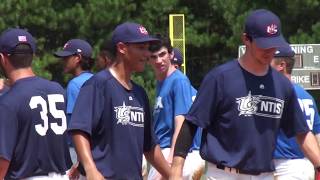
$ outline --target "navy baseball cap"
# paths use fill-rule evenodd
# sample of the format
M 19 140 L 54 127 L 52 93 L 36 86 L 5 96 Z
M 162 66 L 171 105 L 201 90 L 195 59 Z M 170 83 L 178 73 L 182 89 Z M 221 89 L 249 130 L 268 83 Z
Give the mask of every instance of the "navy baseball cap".
M 178 64 L 177 65 L 181 66 L 181 65 L 183 62 L 183 58 L 182 54 L 178 48 L 173 48 L 174 56 L 172 60 L 173 65 L 174 64 Z
M 90 58 L 92 58 L 92 48 L 90 44 L 86 41 L 79 39 L 72 39 L 65 43 L 65 44 L 62 51 L 58 51 L 54 53 L 55 56 L 61 58 L 70 56 L 80 54 L 85 57 Z
M 276 52 L 275 53 L 274 57 L 292 57 L 296 54 L 295 53 L 292 49 L 290 45 L 286 46 L 277 48 Z
M 2 33 L 0 37 L 0 52 L 3 53 L 11 54 L 18 53 L 35 53 L 36 51 L 36 42 L 32 35 L 28 32 L 26 30 L 15 28 L 9 28 Z M 21 52 L 16 50 L 15 49 L 18 44 L 26 44 L 30 46 L 32 51 L 33 52 L 28 51 L 28 52 L 21 50 Z
M 139 24 L 130 22 L 126 22 L 117 26 L 113 32 L 112 37 L 112 43 L 114 46 L 118 43 L 120 42 L 127 43 L 138 43 L 154 41 L 159 41 L 159 39 L 152 37 L 151 37 L 146 29 L 146 28 Z
M 274 48 L 278 47 L 287 46 L 288 44 L 284 38 L 283 37 L 281 31 L 281 23 L 279 17 L 270 11 L 265 9 L 257 9 L 259 10 L 252 11 L 248 16 L 246 19 L 245 24 L 245 33 L 250 37 L 251 37 L 258 47 L 263 49 Z

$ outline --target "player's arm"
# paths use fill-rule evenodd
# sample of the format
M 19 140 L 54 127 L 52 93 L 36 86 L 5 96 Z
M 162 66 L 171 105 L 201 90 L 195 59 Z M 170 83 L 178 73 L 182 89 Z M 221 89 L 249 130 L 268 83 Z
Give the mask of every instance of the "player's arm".
M 174 148 L 176 143 L 177 138 L 183 123 L 185 118 L 183 117 L 185 116 L 179 115 L 177 116 L 175 116 L 174 123 L 174 128 L 175 126 L 174 133 L 172 139 L 171 145 L 170 152 L 168 159 L 167 159 L 170 164 L 172 163 L 173 156 L 174 152 Z
M 101 173 L 97 169 L 91 154 L 89 137 L 87 134 L 81 131 L 72 131 L 72 135 L 73 141 L 75 145 L 76 150 L 78 157 L 78 158 L 82 164 L 86 173 L 86 178 L 89 180 L 93 179 L 96 180 L 104 179 L 104 178 Z
M 7 160 L 3 158 L 0 158 L 0 180 L 4 179 L 5 176 L 7 172 L 10 162 L 10 161 Z
M 181 179 L 183 170 L 184 162 L 189 150 L 193 140 L 197 128 L 195 125 L 188 121 L 184 121 L 182 125 L 181 129 L 178 135 L 176 143 L 175 148 L 172 166 L 171 165 L 171 170 L 170 179 Z
M 320 133 L 318 134 L 315 135 L 315 136 L 319 146 L 320 148 Z
M 297 140 L 297 141 L 301 147 L 304 153 L 313 164 L 316 167 L 320 167 L 320 151 L 318 143 L 315 137 L 312 132 L 308 131 L 310 132 L 305 133 L 301 133 L 296 136 Z
M 150 151 L 144 152 L 145 157 L 152 165 L 162 176 L 163 178 L 168 179 L 169 177 L 170 172 L 170 168 L 162 153 L 159 145 L 155 145 Z

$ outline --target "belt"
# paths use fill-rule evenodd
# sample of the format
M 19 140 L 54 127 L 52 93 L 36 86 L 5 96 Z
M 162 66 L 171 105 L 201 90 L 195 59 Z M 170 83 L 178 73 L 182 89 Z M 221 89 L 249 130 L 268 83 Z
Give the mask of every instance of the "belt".
M 234 168 L 228 167 L 225 166 L 220 164 L 221 165 L 216 165 L 217 168 L 223 170 L 227 172 L 238 174 L 245 174 L 254 175 L 258 175 L 262 174 L 260 172 L 248 171 Z

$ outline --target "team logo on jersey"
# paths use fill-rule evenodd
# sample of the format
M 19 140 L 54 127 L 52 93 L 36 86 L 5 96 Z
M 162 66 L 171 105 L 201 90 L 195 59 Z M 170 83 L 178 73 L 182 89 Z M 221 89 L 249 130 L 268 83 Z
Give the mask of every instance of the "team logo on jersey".
M 162 108 L 164 107 L 162 101 L 162 97 L 160 96 L 159 95 L 156 99 L 155 105 L 154 106 L 154 110 L 153 114 L 159 113 Z
M 139 107 L 127 106 L 124 101 L 122 106 L 120 106 L 114 107 L 114 111 L 116 112 L 117 124 L 128 125 L 139 127 L 144 127 L 144 112 L 143 108 Z
M 276 24 L 272 24 L 268 26 L 267 27 L 267 33 L 271 35 L 276 34 L 278 32 L 277 25 Z
M 192 95 L 192 102 L 194 102 L 196 98 L 195 94 L 193 97 Z
M 249 91 L 248 95 L 244 97 L 238 98 L 236 98 L 236 103 L 237 101 L 238 105 L 239 116 L 243 115 L 244 116 L 250 116 L 254 115 L 259 116 L 274 118 L 281 118 L 283 110 L 284 105 L 284 101 L 280 99 L 272 97 L 265 96 L 259 95 L 251 95 L 251 91 Z

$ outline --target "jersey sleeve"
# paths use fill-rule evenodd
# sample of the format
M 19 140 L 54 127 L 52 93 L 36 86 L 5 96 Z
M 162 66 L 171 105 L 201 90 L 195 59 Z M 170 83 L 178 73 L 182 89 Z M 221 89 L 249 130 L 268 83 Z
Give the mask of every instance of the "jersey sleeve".
M 214 114 L 216 113 L 219 102 L 219 95 L 220 91 L 217 78 L 214 75 L 208 74 L 203 81 L 201 85 L 197 94 L 197 96 L 190 109 L 187 115 L 186 116 L 186 120 L 190 121 L 194 124 L 200 127 L 205 128 L 209 126 L 214 119 Z
M 280 124 L 280 128 L 283 130 L 287 137 L 292 137 L 300 133 L 305 133 L 309 131 L 310 131 L 306 121 L 305 122 L 305 117 L 298 102 L 296 94 L 292 89 L 290 97 L 288 97 L 286 102 L 285 103 L 285 107 L 281 120 Z
M 314 121 L 313 128 L 312 130 L 314 134 L 319 134 L 320 132 L 320 121 L 319 112 L 316 104 L 313 98 L 312 99 L 313 103 L 314 115 Z
M 150 151 L 157 144 L 158 140 L 154 132 L 153 126 L 153 122 L 152 118 L 151 113 L 149 102 L 147 95 L 144 92 L 145 112 L 145 116 L 144 133 L 144 140 L 143 151 L 146 152 Z
M 18 135 L 18 124 L 17 119 L 15 113 L 10 110 L 6 105 L 0 104 L 0 157 L 1 157 L 9 161 L 12 159 L 13 154 L 17 139 Z
M 174 109 L 174 116 L 183 115 L 187 114 L 188 110 L 189 110 L 192 103 L 192 91 L 190 82 L 186 80 L 176 80 L 173 87 Z
M 103 89 L 102 87 L 98 87 L 96 83 L 90 81 L 90 82 L 84 84 L 84 85 L 81 89 L 78 97 L 77 98 L 71 118 L 68 129 L 69 131 L 76 130 L 80 130 L 85 132 L 91 135 L 93 130 L 94 130 L 99 122 L 104 106 L 104 99 Z
M 67 114 L 72 114 L 75 102 L 80 90 L 79 87 L 77 87 L 76 83 L 71 80 L 68 85 L 67 88 Z

